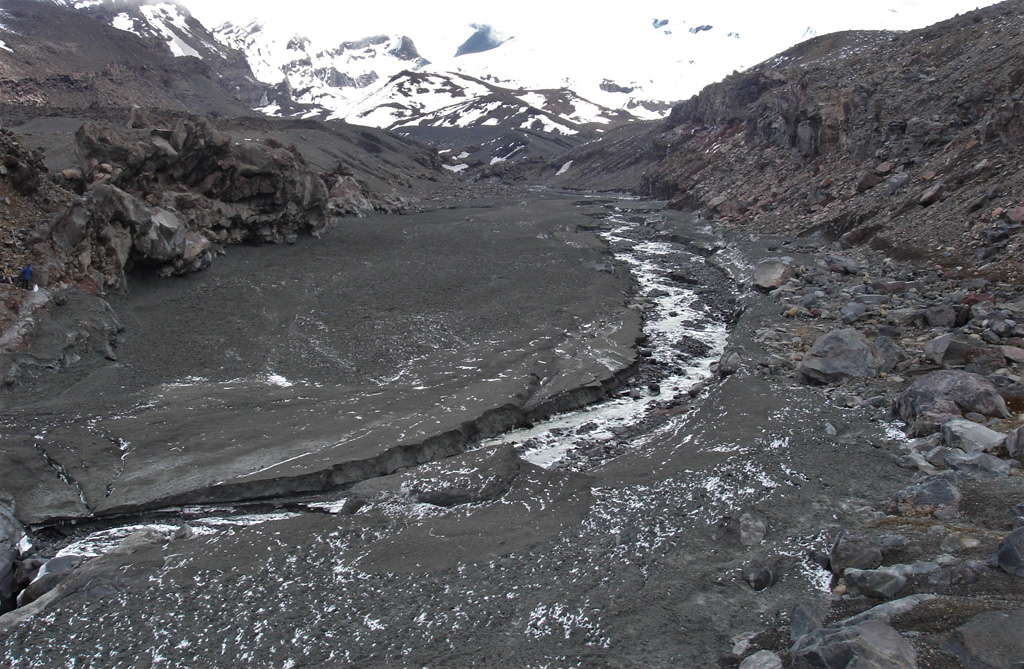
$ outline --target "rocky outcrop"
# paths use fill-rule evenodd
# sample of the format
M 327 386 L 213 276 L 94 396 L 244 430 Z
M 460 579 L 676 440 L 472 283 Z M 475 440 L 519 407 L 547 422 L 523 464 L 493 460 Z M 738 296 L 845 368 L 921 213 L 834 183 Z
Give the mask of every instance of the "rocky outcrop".
M 294 148 L 287 148 L 276 142 L 235 141 L 227 133 L 219 132 L 207 118 L 196 121 L 179 119 L 169 128 L 135 128 L 119 131 L 106 124 L 87 123 L 76 133 L 76 154 L 82 165 L 82 179 L 90 186 L 106 184 L 116 186 L 151 204 L 174 207 L 188 229 L 219 243 L 232 243 L 244 241 L 279 242 L 297 233 L 317 234 L 326 226 L 328 190 L 323 181 Z M 137 125 L 146 121 L 136 118 Z
M 581 188 L 610 187 L 610 172 L 631 160 L 644 160 L 642 168 L 630 166 L 630 181 L 615 184 L 641 194 L 670 200 L 670 206 L 696 212 L 713 221 L 744 226 L 744 230 L 870 245 L 897 257 L 931 258 L 954 273 L 980 268 L 994 276 L 1019 277 L 1024 244 L 1016 214 L 1024 204 L 1020 158 L 1013 148 L 1024 133 L 1018 52 L 1024 42 L 1024 3 L 1013 0 L 962 15 L 931 27 L 903 34 L 857 31 L 815 37 L 743 72 L 732 74 L 676 106 L 665 122 L 606 133 L 599 145 L 574 150 L 548 167 L 552 184 Z M 555 173 L 566 159 L 573 160 L 571 173 L 560 176 Z
M 51 279 L 74 281 L 76 277 L 88 277 L 101 292 L 122 287 L 126 269 L 153 267 L 166 276 L 202 270 L 212 262 L 215 246 L 204 236 L 188 229 L 180 216 L 168 209 L 147 206 L 135 197 L 112 185 L 98 184 L 54 225 L 37 231 L 34 235 L 41 240 L 48 235 L 54 252 L 43 258 L 43 268 Z

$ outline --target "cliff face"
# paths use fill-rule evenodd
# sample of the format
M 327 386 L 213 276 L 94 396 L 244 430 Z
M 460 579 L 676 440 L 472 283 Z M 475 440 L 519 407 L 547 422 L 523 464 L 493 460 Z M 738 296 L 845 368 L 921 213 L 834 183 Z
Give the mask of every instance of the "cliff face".
M 631 131 L 632 146 L 643 145 L 642 166 L 632 167 L 631 181 L 618 181 L 616 186 L 670 199 L 674 207 L 703 211 L 707 218 L 747 226 L 754 230 L 869 244 L 897 256 L 924 258 L 961 271 L 979 271 L 1018 279 L 1022 245 L 1016 232 L 1024 217 L 1024 162 L 1018 150 L 1024 138 L 1024 69 L 1018 57 L 1024 47 L 1024 3 L 1013 0 L 909 33 L 850 32 L 812 39 L 744 73 L 736 73 L 676 107 L 665 123 Z M 601 186 L 605 167 L 622 161 L 593 143 L 572 153 L 573 167 L 550 181 L 571 188 Z M 620 136 L 610 133 L 600 144 L 622 147 Z

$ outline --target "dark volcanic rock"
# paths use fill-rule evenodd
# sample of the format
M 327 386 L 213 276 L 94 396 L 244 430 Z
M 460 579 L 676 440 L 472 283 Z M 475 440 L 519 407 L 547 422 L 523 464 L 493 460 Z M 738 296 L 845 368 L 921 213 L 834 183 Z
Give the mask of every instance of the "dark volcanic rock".
M 851 568 L 846 570 L 843 575 L 844 583 L 861 594 L 871 597 L 886 599 L 892 597 L 904 587 L 907 581 L 907 577 L 884 570 L 864 570 Z
M 908 423 L 912 423 L 919 413 L 929 410 L 940 400 L 948 400 L 953 402 L 964 412 L 975 412 L 988 416 L 998 416 L 1006 418 L 1010 416 L 1005 402 L 994 385 L 982 376 L 966 372 L 943 370 L 930 373 L 919 378 L 896 399 L 893 408 L 894 415 Z
M 916 668 L 916 651 L 895 629 L 882 622 L 869 620 L 852 626 L 835 629 L 821 629 L 803 637 L 790 649 L 794 667 L 805 668 L 842 669 L 849 667 L 884 667 L 888 669 L 907 668 Z
M 961 366 L 965 364 L 969 352 L 979 349 L 987 348 L 985 344 L 979 340 L 958 334 L 944 334 L 927 343 L 924 348 L 926 358 L 944 366 Z
M 838 383 L 852 378 L 876 376 L 882 369 L 885 360 L 877 347 L 858 331 L 852 328 L 848 328 L 819 337 L 796 369 L 807 381 L 818 383 Z
M 837 536 L 829 554 L 830 567 L 833 573 L 841 576 L 847 568 L 862 569 L 873 569 L 882 563 L 882 553 L 878 545 L 870 538 L 843 530 Z
M 76 134 L 77 152 L 87 184 L 109 183 L 141 197 L 160 192 L 166 205 L 172 203 L 186 221 L 190 230 L 203 233 L 218 242 L 261 241 L 280 242 L 290 232 L 317 233 L 326 225 L 326 210 L 329 194 L 324 182 L 295 150 L 286 148 L 275 142 L 234 141 L 205 118 L 197 122 L 179 119 L 169 128 L 115 130 L 108 125 L 87 123 Z
M 187 230 L 179 215 L 162 208 L 152 208 L 115 186 L 102 184 L 94 187 L 87 196 L 54 225 L 51 237 L 62 257 L 51 257 L 47 263 L 54 278 L 63 274 L 89 276 L 101 290 L 123 287 L 125 271 L 135 267 L 155 267 L 164 275 L 182 274 L 207 268 L 213 259 L 212 244 L 198 233 Z
M 973 478 L 990 479 L 1004 478 L 1010 475 L 1010 464 L 1006 461 L 988 454 L 979 452 L 963 454 L 952 453 L 944 457 L 945 463 L 951 470 L 964 473 Z
M 1024 577 L 1024 526 L 1014 530 L 1003 539 L 995 553 L 991 556 L 990 566 L 1002 569 L 1009 574 Z
M 1024 609 L 1004 611 L 990 611 L 976 615 L 966 623 L 960 626 L 943 646 L 943 650 L 956 656 L 968 669 L 985 668 L 1011 669 L 1021 666 L 1021 661 L 1024 656 Z

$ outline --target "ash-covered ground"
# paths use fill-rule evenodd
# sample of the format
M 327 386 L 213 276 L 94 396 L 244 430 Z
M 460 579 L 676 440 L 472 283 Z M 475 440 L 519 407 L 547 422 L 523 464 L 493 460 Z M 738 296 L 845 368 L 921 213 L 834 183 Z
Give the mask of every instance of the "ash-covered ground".
M 885 398 L 900 387 L 884 377 L 863 386 L 807 386 L 773 362 L 763 333 L 797 327 L 773 296 L 748 289 L 751 260 L 767 252 L 767 239 L 719 239 L 699 220 L 646 201 L 527 195 L 523 200 L 485 202 L 409 217 L 374 219 L 331 232 L 353 245 L 362 237 L 397 246 L 391 262 L 419 253 L 419 263 L 403 282 L 418 313 L 431 314 L 442 330 L 394 313 L 388 332 L 371 330 L 349 348 L 332 327 L 314 328 L 342 361 L 362 345 L 365 367 L 300 366 L 313 337 L 277 324 L 314 311 L 322 323 L 350 323 L 338 314 L 389 313 L 388 267 L 362 266 L 373 278 L 338 264 L 344 279 L 324 286 L 325 241 L 281 249 L 236 249 L 208 275 L 133 290 L 121 363 L 137 359 L 135 394 L 162 386 L 164 395 L 126 420 L 115 405 L 104 420 L 173 435 L 181 445 L 232 415 L 247 417 L 258 432 L 286 397 L 307 397 L 376 378 L 378 398 L 407 384 L 424 385 L 423 405 L 375 405 L 383 413 L 437 417 L 446 405 L 428 380 L 457 375 L 451 393 L 479 387 L 520 351 L 539 367 L 555 364 L 564 376 L 547 376 L 520 405 L 573 392 L 574 383 L 608 396 L 593 406 L 544 420 L 536 414 L 508 435 L 474 434 L 461 454 L 316 491 L 292 489 L 254 504 L 186 504 L 99 523 L 85 522 L 39 533 L 50 547 L 89 553 L 149 524 L 114 550 L 81 566 L 32 617 L 32 604 L 4 629 L 3 660 L 14 666 L 676 666 L 735 666 L 760 647 L 786 656 L 794 606 L 831 612 L 832 621 L 870 609 L 879 600 L 844 594 L 822 562 L 839 530 L 851 528 L 892 537 L 886 561 L 958 563 L 941 552 L 928 521 L 886 515 L 887 500 L 913 476 L 895 465 L 907 442 L 883 401 L 851 401 L 855 394 Z M 992 569 L 973 585 L 914 583 L 902 594 L 933 592 L 905 619 L 885 617 L 915 643 L 925 666 L 957 666 L 936 650 L 951 629 L 982 609 L 1020 606 L 1011 577 Z M 276 313 L 242 300 L 257 284 L 263 297 L 291 281 L 307 286 L 297 294 L 322 296 L 306 304 L 272 299 Z M 217 338 L 169 329 L 190 299 Z M 959 558 L 982 557 L 998 540 L 966 523 L 977 514 L 965 503 L 965 516 L 933 527 L 981 532 L 986 540 Z M 240 292 L 216 305 L 193 298 L 207 281 Z M 327 431 L 340 414 L 306 406 L 306 428 Z M 579 372 L 619 365 L 623 386 L 595 383 Z M 191 371 L 188 355 L 158 354 L 177 341 L 197 360 L 216 359 L 201 376 Z M 607 335 L 642 314 L 644 328 L 625 341 Z M 252 324 L 245 331 L 215 321 L 216 307 Z M 436 343 L 431 366 L 423 367 L 412 341 Z M 428 289 L 428 280 L 466 281 L 447 296 Z M 516 346 L 467 348 L 469 333 Z M 998 483 L 1000 505 L 1016 493 L 1019 475 Z M 227 413 L 208 398 L 243 398 Z M 207 461 L 215 472 L 238 459 L 227 455 Z M 118 523 L 129 526 L 105 536 L 89 532 Z M 125 372 L 97 370 L 79 384 Z M 179 452 L 169 448 L 166 462 L 182 467 Z M 296 415 L 279 438 L 303 427 Z M 76 396 L 72 387 L 40 404 Z M 625 348 L 631 355 L 610 361 L 607 354 Z M 464 361 L 478 361 L 463 375 L 454 371 Z M 516 250 L 501 241 L 514 229 Z M 146 326 L 150 313 L 167 320 Z M 170 466 L 160 480 L 176 480 Z

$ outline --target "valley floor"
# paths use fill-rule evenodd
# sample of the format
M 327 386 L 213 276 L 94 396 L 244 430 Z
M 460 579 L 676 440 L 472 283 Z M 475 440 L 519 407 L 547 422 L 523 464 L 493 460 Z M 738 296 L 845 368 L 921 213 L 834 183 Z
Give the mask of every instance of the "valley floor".
M 324 241 L 268 250 L 235 248 L 213 270 L 164 285 L 137 284 L 123 305 L 128 333 L 116 367 L 93 369 L 43 395 L 17 398 L 3 426 L 5 439 L 86 444 L 90 434 L 109 443 L 72 470 L 82 490 L 80 511 L 130 511 L 172 500 L 174 508 L 129 520 L 156 524 L 70 580 L 51 609 L 1 631 L 5 665 L 40 666 L 731 666 L 761 647 L 787 658 L 793 607 L 829 608 L 832 622 L 871 608 L 878 601 L 833 594 L 832 575 L 816 562 L 842 528 L 900 538 L 885 555 L 889 564 L 937 559 L 939 540 L 954 529 L 982 538 L 979 545 L 956 550 L 952 565 L 987 559 L 999 541 L 993 508 L 1021 499 L 1020 471 L 995 483 L 964 482 L 964 515 L 951 521 L 908 519 L 886 513 L 887 501 L 914 476 L 894 463 L 904 452 L 903 426 L 888 419 L 888 401 L 903 387 L 889 378 L 832 388 L 802 384 L 774 358 L 765 331 L 812 338 L 822 326 L 786 319 L 777 298 L 747 288 L 751 263 L 771 253 L 773 239 L 726 239 L 686 213 L 664 210 L 659 203 L 523 192 L 518 198 L 467 203 L 414 216 L 373 218 L 331 231 Z M 422 419 L 437 421 L 421 437 L 455 428 L 489 408 L 512 403 L 511 423 L 538 423 L 559 398 L 595 381 L 616 402 L 647 403 L 641 419 L 612 428 L 598 420 L 575 423 L 576 448 L 555 466 L 532 464 L 530 439 L 490 442 L 453 457 L 323 493 L 277 485 L 335 465 L 339 443 L 313 456 L 303 432 L 316 431 L 319 444 L 341 431 L 371 426 L 365 443 L 396 443 Z M 920 666 L 958 666 L 938 648 L 955 627 L 982 610 L 1024 607 L 1014 576 L 987 569 L 971 584 L 912 581 L 904 595 L 937 595 L 889 621 L 916 645 Z M 673 342 L 676 358 L 666 357 L 649 325 L 671 319 L 658 291 L 629 278 L 627 254 L 655 275 L 692 286 L 690 334 Z M 217 525 L 202 519 L 232 512 L 214 492 L 230 477 L 285 497 L 244 508 L 248 517 Z M 705 358 L 720 354 L 724 323 L 731 322 L 727 351 L 741 352 L 737 367 L 712 376 Z M 30 416 L 60 416 L 79 401 L 81 419 L 33 427 Z M 120 385 L 133 402 L 123 407 L 103 393 Z M 815 248 L 784 250 L 813 266 Z M 213 290 L 232 298 L 214 303 L 203 296 Z M 687 359 L 700 368 L 695 377 L 680 369 Z

